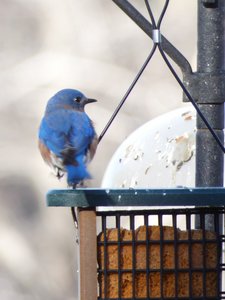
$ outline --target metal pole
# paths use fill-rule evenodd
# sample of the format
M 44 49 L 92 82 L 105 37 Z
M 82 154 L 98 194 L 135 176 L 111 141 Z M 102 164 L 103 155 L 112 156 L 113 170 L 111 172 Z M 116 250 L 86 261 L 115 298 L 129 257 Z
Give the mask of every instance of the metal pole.
M 198 83 L 195 87 L 198 91 L 198 97 L 196 100 L 201 110 L 223 143 L 224 139 L 223 128 L 224 130 L 224 103 L 225 99 L 224 95 L 225 83 L 224 77 L 225 63 L 225 0 L 198 0 L 198 39 L 197 72 L 195 75 Z M 223 187 L 223 175 L 224 155 L 209 131 L 197 115 L 196 155 L 196 187 Z M 209 215 L 207 218 L 207 229 L 213 228 L 213 218 Z

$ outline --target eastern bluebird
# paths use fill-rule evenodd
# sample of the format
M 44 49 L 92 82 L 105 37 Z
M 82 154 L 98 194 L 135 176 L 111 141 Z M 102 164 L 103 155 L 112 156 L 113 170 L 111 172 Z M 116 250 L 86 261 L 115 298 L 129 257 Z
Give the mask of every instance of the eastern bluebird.
M 40 125 L 39 132 L 39 148 L 44 161 L 54 169 L 58 178 L 62 177 L 65 172 L 67 173 L 67 182 L 69 186 L 75 187 L 85 179 L 87 179 L 91 177 L 87 170 L 86 165 L 94 156 L 98 142 L 97 136 L 92 122 L 84 110 L 85 104 L 95 102 L 98 100 L 88 98 L 79 91 L 71 89 L 64 89 L 55 94 L 48 102 L 45 113 Z

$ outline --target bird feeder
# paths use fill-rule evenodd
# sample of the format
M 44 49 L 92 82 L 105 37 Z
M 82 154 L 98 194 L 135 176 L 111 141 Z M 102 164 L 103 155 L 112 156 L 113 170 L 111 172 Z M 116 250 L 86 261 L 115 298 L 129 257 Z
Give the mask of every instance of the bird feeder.
M 222 252 L 224 241 L 224 236 L 220 231 L 221 226 L 220 222 L 224 217 L 225 192 L 224 188 L 199 188 L 193 189 L 182 188 L 178 189 L 115 189 L 109 190 L 97 189 L 57 190 L 48 192 L 47 201 L 48 206 L 73 207 L 78 207 L 79 271 L 79 280 L 80 300 L 114 299 L 222 299 L 224 294 L 222 287 L 222 277 L 224 273 L 224 264 L 222 256 Z M 214 223 L 208 228 L 207 220 L 209 216 L 214 219 Z M 199 227 L 196 228 L 195 217 L 200 219 Z M 134 210 L 126 209 L 132 206 Z
M 223 280 L 225 268 L 223 252 L 224 244 L 223 226 L 225 198 L 225 191 L 223 187 L 223 177 L 224 149 L 223 142 L 225 89 L 224 88 L 224 72 L 225 0 L 198 0 L 198 65 L 197 72 L 192 72 L 190 65 L 180 52 L 169 43 L 160 33 L 160 25 L 169 1 L 167 0 L 158 24 L 151 24 L 126 0 L 112 0 L 154 40 L 154 46 L 146 62 L 131 86 L 133 87 L 139 78 L 158 47 L 165 61 L 184 92 L 184 100 L 190 100 L 197 110 L 196 135 L 196 173 L 195 188 L 160 188 L 131 186 L 121 183 L 118 187 L 103 189 L 51 190 L 47 196 L 47 206 L 53 206 L 77 208 L 79 252 L 79 296 L 81 300 L 112 299 L 197 299 L 224 299 L 225 295 Z M 183 84 L 174 71 L 166 57 L 165 52 L 181 67 L 183 75 Z M 152 15 L 148 1 L 145 1 L 151 20 Z M 127 98 L 132 89 L 129 89 L 123 100 Z M 129 169 L 131 175 L 137 169 Z M 166 181 L 161 181 L 162 187 Z M 149 172 L 146 166 L 145 173 Z

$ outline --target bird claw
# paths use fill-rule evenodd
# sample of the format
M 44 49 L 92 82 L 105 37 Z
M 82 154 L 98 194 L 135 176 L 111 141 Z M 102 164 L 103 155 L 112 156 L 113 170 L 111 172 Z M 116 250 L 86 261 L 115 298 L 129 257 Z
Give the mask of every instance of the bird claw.
M 80 181 L 80 182 L 73 184 L 72 187 L 74 189 L 81 188 L 85 188 L 86 186 L 85 187 L 85 182 L 84 181 Z
M 64 175 L 64 173 L 59 169 L 57 169 L 56 177 L 59 179 L 61 179 Z

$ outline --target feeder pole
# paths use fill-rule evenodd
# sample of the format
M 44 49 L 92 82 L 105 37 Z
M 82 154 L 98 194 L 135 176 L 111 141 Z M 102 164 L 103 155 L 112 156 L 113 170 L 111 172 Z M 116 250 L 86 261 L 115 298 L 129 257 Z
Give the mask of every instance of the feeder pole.
M 197 72 L 192 74 L 192 84 L 193 92 L 196 96 L 195 98 L 202 112 L 220 139 L 224 144 L 224 136 L 223 132 L 224 126 L 224 113 L 225 91 L 225 4 L 225 0 L 198 0 L 198 41 L 197 45 L 198 49 L 197 58 Z M 198 115 L 197 117 L 196 152 L 196 178 L 195 176 L 196 187 L 223 187 L 224 161 L 224 154 Z M 213 217 L 208 214 L 207 227 L 209 230 L 213 224 Z

